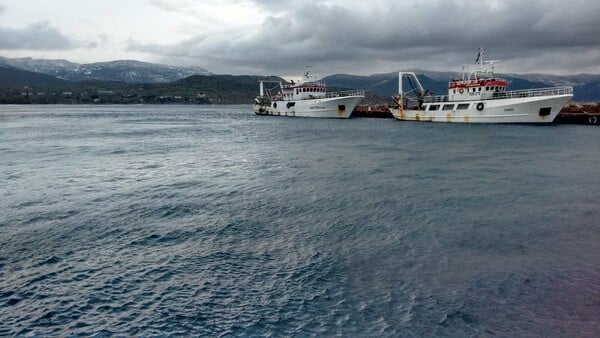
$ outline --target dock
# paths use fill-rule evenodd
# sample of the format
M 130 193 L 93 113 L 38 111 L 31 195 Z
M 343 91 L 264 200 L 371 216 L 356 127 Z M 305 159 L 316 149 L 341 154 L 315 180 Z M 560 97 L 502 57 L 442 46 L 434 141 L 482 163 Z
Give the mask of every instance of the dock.
M 600 125 L 600 103 L 573 103 L 564 107 L 555 119 L 555 123 L 564 124 L 577 124 L 596 125 Z
M 394 118 L 390 111 L 388 104 L 381 104 L 379 105 L 357 105 L 353 111 L 351 117 L 361 117 L 382 118 Z

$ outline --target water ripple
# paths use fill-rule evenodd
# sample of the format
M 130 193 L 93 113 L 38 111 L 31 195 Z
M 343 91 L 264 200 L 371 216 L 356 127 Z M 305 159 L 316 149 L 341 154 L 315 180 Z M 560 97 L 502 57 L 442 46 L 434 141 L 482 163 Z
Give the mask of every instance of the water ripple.
M 198 107 L 194 106 L 35 106 L 0 108 L 3 130 L 0 136 L 0 182 L 4 190 L 0 202 L 0 336 L 532 336 L 599 336 L 599 292 L 599 196 L 598 132 L 585 127 L 475 126 L 401 123 L 393 120 L 351 119 L 347 121 L 257 117 L 245 106 Z M 547 140 L 554 140 L 549 152 Z

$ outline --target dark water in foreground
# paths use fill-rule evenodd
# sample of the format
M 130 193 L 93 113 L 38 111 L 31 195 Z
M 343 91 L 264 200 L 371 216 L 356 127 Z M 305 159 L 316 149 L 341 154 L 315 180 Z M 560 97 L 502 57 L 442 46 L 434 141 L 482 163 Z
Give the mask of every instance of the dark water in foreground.
M 529 126 L 421 124 L 377 119 L 323 120 L 255 116 L 247 106 L 198 107 L 156 106 L 0 106 L 0 335 L 80 335 L 161 336 L 167 335 L 418 336 L 512 335 L 599 336 L 600 324 L 600 129 L 592 126 Z

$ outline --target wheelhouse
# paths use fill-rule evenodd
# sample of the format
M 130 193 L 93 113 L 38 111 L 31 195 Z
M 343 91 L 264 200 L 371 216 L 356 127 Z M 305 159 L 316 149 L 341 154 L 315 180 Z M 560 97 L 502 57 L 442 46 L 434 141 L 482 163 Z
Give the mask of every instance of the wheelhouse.
M 312 82 L 310 83 L 304 83 L 297 85 L 287 85 L 281 87 L 280 95 L 282 100 L 297 100 L 312 99 L 325 98 L 327 95 L 327 86 L 319 82 Z

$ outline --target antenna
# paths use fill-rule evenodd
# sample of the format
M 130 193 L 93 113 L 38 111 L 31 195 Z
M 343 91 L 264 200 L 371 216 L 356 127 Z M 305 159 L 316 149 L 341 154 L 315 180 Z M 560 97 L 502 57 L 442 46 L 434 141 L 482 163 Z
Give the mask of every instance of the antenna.
M 482 47 L 484 46 L 481 46 L 478 51 L 477 57 L 475 63 L 476 64 L 478 64 L 479 63 L 482 67 L 484 63 L 483 60 L 483 53 L 487 50 Z

